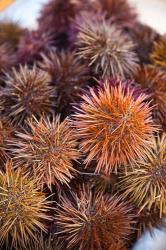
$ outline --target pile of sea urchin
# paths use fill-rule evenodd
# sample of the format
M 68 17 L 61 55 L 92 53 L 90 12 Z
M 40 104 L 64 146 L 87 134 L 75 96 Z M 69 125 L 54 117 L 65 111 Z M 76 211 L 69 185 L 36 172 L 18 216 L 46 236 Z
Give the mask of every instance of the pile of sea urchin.
M 23 30 L 18 24 L 1 22 L 0 29 L 0 175 L 0 249 L 35 250 L 129 250 L 145 230 L 152 232 L 154 227 L 163 227 L 166 214 L 166 36 L 161 36 L 154 30 L 138 21 L 135 10 L 124 0 L 50 0 L 43 8 L 38 19 L 38 26 L 36 30 Z

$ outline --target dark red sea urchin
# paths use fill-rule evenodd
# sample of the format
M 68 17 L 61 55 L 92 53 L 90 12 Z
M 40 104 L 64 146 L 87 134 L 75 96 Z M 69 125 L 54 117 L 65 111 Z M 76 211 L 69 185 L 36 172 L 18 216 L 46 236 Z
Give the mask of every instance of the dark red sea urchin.
M 134 76 L 135 81 L 139 84 L 143 91 L 149 95 L 148 99 L 151 101 L 151 105 L 154 105 L 153 112 L 153 116 L 156 122 L 160 125 L 162 125 L 164 130 L 166 129 L 166 76 L 165 72 L 154 66 L 150 65 L 144 65 L 138 70 Z
M 67 240 L 69 249 L 72 247 L 78 247 L 79 250 L 108 250 L 110 245 L 115 243 L 121 240 L 126 240 L 130 236 L 133 222 L 133 217 L 131 209 L 126 203 L 121 201 L 120 198 L 116 197 L 103 196 L 102 194 L 97 194 L 94 198 L 91 191 L 82 190 L 80 197 L 73 193 L 73 202 L 66 197 L 65 198 L 61 197 L 60 203 L 56 209 L 55 222 L 57 223 L 58 231 L 63 234 L 63 237 Z
M 129 29 L 129 33 L 135 45 L 136 51 L 140 60 L 141 65 L 142 64 L 147 63 L 145 64 L 151 63 L 151 60 L 150 55 L 153 50 L 153 48 L 154 42 L 158 40 L 160 36 L 155 30 L 148 26 L 144 24 L 137 22 L 134 27 L 134 28 Z
M 49 30 L 51 30 L 54 32 L 55 36 L 59 35 L 68 31 L 72 19 L 79 10 L 84 5 L 81 3 L 86 1 L 74 0 L 65 0 L 65 4 L 62 0 L 50 0 L 44 7 L 42 10 L 38 19 L 39 27 L 40 30 L 45 32 Z
M 50 75 L 52 80 L 52 84 L 55 88 L 57 95 L 56 102 L 58 111 L 64 114 L 69 112 L 67 111 L 71 109 L 71 104 L 75 103 L 80 100 L 80 95 L 82 91 L 82 88 L 88 85 L 89 73 L 89 71 L 87 67 L 83 64 L 81 62 L 78 57 L 76 57 L 74 52 L 69 52 L 71 51 L 66 52 L 64 51 L 58 52 L 54 50 L 51 50 L 48 55 L 46 55 L 42 54 L 43 61 L 39 63 L 40 68 L 49 73 Z

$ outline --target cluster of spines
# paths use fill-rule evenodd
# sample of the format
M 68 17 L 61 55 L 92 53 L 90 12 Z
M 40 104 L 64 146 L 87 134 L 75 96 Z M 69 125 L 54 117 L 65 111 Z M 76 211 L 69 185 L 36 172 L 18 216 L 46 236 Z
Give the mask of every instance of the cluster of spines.
M 18 24 L 6 23 L 0 23 L 0 56 L 0 158 L 2 169 L 0 180 L 0 226 L 0 243 L 12 246 L 16 249 L 37 249 L 42 250 L 51 249 L 108 250 L 125 250 L 133 244 L 134 233 L 140 236 L 146 229 L 152 231 L 154 227 L 161 227 L 165 224 L 163 218 L 166 214 L 165 191 L 166 138 L 164 133 L 166 113 L 165 90 L 165 74 L 166 62 L 165 49 L 166 45 L 165 36 L 161 36 L 156 32 L 138 21 L 135 12 L 125 0 L 68 0 L 64 2 L 57 0 L 51 0 L 44 7 L 38 20 L 38 29 L 30 31 L 21 29 Z

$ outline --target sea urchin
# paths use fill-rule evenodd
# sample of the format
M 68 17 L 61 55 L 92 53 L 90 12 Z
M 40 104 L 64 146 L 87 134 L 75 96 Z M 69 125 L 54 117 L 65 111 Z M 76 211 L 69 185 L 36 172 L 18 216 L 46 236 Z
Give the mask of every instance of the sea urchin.
M 76 147 L 77 147 L 77 142 L 75 138 L 74 131 L 71 127 L 69 122 L 66 118 L 61 124 L 58 116 L 52 120 L 48 117 L 46 118 L 42 118 L 39 120 L 36 119 L 29 121 L 28 125 L 29 124 L 31 131 L 30 133 L 28 130 L 23 133 L 20 132 L 16 133 L 18 140 L 12 141 L 10 145 L 11 151 L 14 155 L 15 163 L 18 166 L 25 164 L 31 169 L 33 174 L 38 181 L 39 186 L 41 187 L 45 184 L 51 189 L 51 184 L 58 186 L 62 183 L 68 184 L 73 175 L 76 171 L 73 167 L 73 161 L 79 159 L 79 152 Z
M 25 119 L 34 115 L 38 116 L 45 113 L 52 113 L 52 99 L 54 95 L 53 88 L 49 86 L 50 80 L 49 75 L 45 72 L 39 69 L 35 66 L 31 69 L 26 66 L 20 66 L 19 70 L 13 69 L 13 71 L 6 75 L 5 79 L 6 87 L 4 93 L 4 109 L 5 115 L 9 117 L 12 121 L 18 123 L 22 123 Z
M 1 227 L 0 232 L 0 243 L 3 243 L 4 239 L 9 245 L 9 240 L 12 241 L 11 245 L 17 246 L 25 246 L 30 239 L 34 237 L 33 233 L 38 231 L 39 229 L 46 231 L 44 224 L 43 225 L 44 220 L 49 219 L 49 216 L 46 215 L 50 202 L 46 201 L 45 195 L 37 190 L 35 180 L 31 178 L 28 174 L 24 172 L 22 168 L 20 168 L 15 171 L 13 170 L 13 166 L 11 162 L 6 163 L 6 172 L 1 172 L 0 177 L 0 223 Z
M 108 250 L 111 243 L 115 243 L 121 240 L 127 239 L 131 233 L 132 226 L 133 220 L 133 216 L 131 212 L 131 208 L 123 202 L 118 198 L 114 196 L 112 197 L 104 196 L 101 194 L 97 194 L 94 198 L 91 191 L 86 192 L 83 188 L 79 198 L 76 194 L 72 194 L 73 198 L 73 203 L 66 197 L 65 198 L 61 197 L 61 202 L 56 209 L 56 217 L 55 217 L 59 232 L 63 233 L 65 238 L 68 243 L 68 248 L 78 246 L 78 250 L 97 250 Z
M 86 19 L 79 23 L 77 23 L 78 33 L 77 37 L 78 53 L 77 53 L 80 57 L 80 58 L 85 60 L 93 69 L 96 74 L 100 74 L 103 76 L 111 76 L 115 77 L 119 76 L 123 77 L 132 75 L 135 71 L 138 65 L 138 59 L 136 54 L 134 51 L 134 45 L 131 39 L 113 24 L 108 21 L 95 19 L 97 20 L 91 19 Z
M 166 134 L 164 133 L 161 137 L 157 136 L 156 138 L 153 138 L 153 143 L 151 149 L 147 153 L 145 161 L 138 161 L 136 166 L 127 175 L 123 176 L 120 184 L 121 188 L 124 192 L 124 196 L 126 196 L 134 202 L 141 210 L 145 208 L 150 209 L 155 208 L 153 209 L 159 208 L 160 213 L 160 217 L 166 213 Z
M 74 115 L 75 124 L 77 131 L 78 138 L 80 139 L 81 149 L 87 156 L 85 162 L 88 165 L 93 159 L 97 160 L 96 172 L 102 171 L 106 173 L 110 173 L 113 170 L 117 171 L 117 165 L 131 163 L 138 157 L 142 158 L 145 154 L 146 149 L 149 148 L 150 139 L 152 135 L 152 133 L 156 128 L 152 121 L 151 112 L 152 108 L 145 101 L 147 95 L 140 94 L 137 98 L 133 97 L 133 91 L 128 88 L 124 89 L 121 83 L 114 87 L 109 85 L 108 81 L 105 81 L 104 85 L 97 89 L 90 88 L 89 94 L 82 96 L 83 100 L 79 107 L 75 107 L 77 111 Z

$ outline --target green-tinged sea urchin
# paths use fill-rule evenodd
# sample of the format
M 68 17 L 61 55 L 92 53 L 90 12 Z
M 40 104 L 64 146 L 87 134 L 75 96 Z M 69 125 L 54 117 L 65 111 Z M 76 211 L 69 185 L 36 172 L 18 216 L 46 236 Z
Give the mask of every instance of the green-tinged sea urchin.
M 124 191 L 124 195 L 136 203 L 138 207 L 142 210 L 145 208 L 150 210 L 154 208 L 154 209 L 158 208 L 160 213 L 160 217 L 166 213 L 166 134 L 164 134 L 160 137 L 153 138 L 152 148 L 146 153 L 146 159 L 143 161 L 137 161 L 137 165 L 126 175 L 123 176 L 121 181 L 120 188 Z
M 15 171 L 13 170 L 13 166 L 11 162 L 6 163 L 6 168 L 5 172 L 1 172 L 0 177 L 0 226 L 1 224 L 0 233 L 0 243 L 3 243 L 3 241 L 6 241 L 7 245 L 11 242 L 11 246 L 16 246 L 16 249 L 21 249 L 17 247 L 26 245 L 30 239 L 34 237 L 34 232 L 36 232 L 40 229 L 46 231 L 45 225 L 43 224 L 44 220 L 51 219 L 46 214 L 49 207 L 49 203 L 46 199 L 44 194 L 38 191 L 35 180 L 33 179 L 26 173 L 20 168 Z
M 162 35 L 164 36 L 161 36 L 159 40 L 155 42 L 154 41 L 154 46 L 153 50 L 151 54 L 151 59 L 154 65 L 162 68 L 165 70 L 166 68 L 166 35 Z
M 6 43 L 10 45 L 13 50 L 16 50 L 19 42 L 19 40 L 24 31 L 19 25 L 18 23 L 6 21 L 1 21 L 0 24 L 0 44 L 2 44 Z
M 86 157 L 85 163 L 88 164 L 93 160 L 97 160 L 96 172 L 102 171 L 109 174 L 113 170 L 117 171 L 118 165 L 122 164 L 126 165 L 133 162 L 138 158 L 143 158 L 147 149 L 150 145 L 150 141 L 152 134 L 156 129 L 156 127 L 153 123 L 151 113 L 152 108 L 145 101 L 147 97 L 141 93 L 136 99 L 133 95 L 133 91 L 128 88 L 124 88 L 121 83 L 114 87 L 109 85 L 108 81 L 105 81 L 104 86 L 97 89 L 90 88 L 90 93 L 83 96 L 83 100 L 80 105 L 80 107 L 76 107 L 77 111 L 74 115 L 74 123 L 77 130 L 77 135 L 80 140 L 81 150 L 85 153 Z

